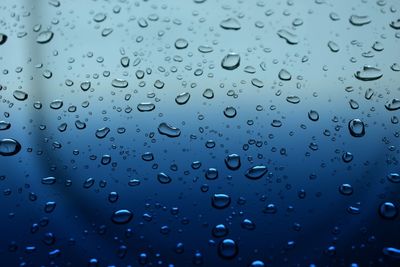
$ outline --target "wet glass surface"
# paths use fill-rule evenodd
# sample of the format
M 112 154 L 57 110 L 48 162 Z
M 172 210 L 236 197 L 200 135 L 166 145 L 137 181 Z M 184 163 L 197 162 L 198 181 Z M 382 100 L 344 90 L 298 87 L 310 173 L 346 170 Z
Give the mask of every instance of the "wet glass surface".
M 1 0 L 0 5 L 0 205 L 0 266 L 395 266 L 400 266 L 399 204 L 400 200 L 399 139 L 400 95 L 400 2 L 395 0 L 220 1 L 216 0 L 137 1 L 65 0 Z

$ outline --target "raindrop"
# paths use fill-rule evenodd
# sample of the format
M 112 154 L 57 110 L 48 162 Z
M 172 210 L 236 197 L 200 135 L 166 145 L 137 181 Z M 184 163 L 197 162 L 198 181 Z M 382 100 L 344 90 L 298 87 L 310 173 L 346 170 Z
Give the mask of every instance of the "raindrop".
M 231 106 L 229 106 L 225 108 L 223 114 L 224 112 L 224 115 L 228 118 L 234 118 L 236 116 L 237 112 L 235 108 Z
M 42 32 L 38 35 L 38 36 L 36 40 L 37 43 L 44 44 L 50 42 L 52 40 L 53 36 L 54 35 L 52 31 L 44 31 Z
M 284 29 L 282 29 L 277 32 L 277 33 L 279 37 L 283 39 L 289 44 L 294 45 L 299 43 L 297 35 L 294 34 Z
M 228 18 L 226 19 L 221 21 L 220 26 L 221 27 L 226 30 L 237 30 L 241 29 L 241 25 L 240 25 L 239 21 L 234 18 Z
M 223 58 L 221 64 L 222 68 L 226 69 L 227 70 L 233 70 L 240 66 L 240 58 L 239 54 L 235 53 L 229 53 Z
M 231 259 L 235 257 L 238 253 L 238 247 L 235 241 L 231 239 L 225 239 L 221 241 L 218 246 L 218 252 L 219 256 L 225 259 Z
M 10 138 L 6 138 L 4 139 L 0 139 L 0 155 L 3 156 L 11 156 L 15 155 L 21 150 L 21 146 L 19 142 L 17 140 Z
M 365 127 L 363 122 L 359 119 L 351 119 L 353 120 L 349 121 L 348 127 L 351 135 L 354 137 L 361 137 L 365 135 Z
M 179 105 L 183 105 L 187 103 L 189 101 L 190 97 L 191 96 L 189 92 L 186 92 L 182 93 L 177 96 L 176 95 L 175 102 Z
M 366 66 L 363 67 L 363 70 L 359 71 L 358 71 L 353 75 L 358 79 L 364 81 L 369 81 L 376 80 L 382 77 L 383 75 L 383 74 L 380 69 L 366 65 Z
M 113 223 L 118 224 L 124 224 L 128 223 L 132 220 L 133 216 L 132 212 L 128 210 L 124 209 L 121 209 L 121 210 L 116 211 L 112 214 L 111 219 Z
M 225 194 L 214 194 L 212 197 L 212 206 L 217 209 L 222 209 L 226 208 L 230 205 L 231 201 L 231 197 Z
M 245 174 L 246 177 L 253 180 L 257 180 L 263 177 L 268 171 L 267 167 L 263 165 L 256 165 L 258 166 L 254 166 L 248 169 Z
M 168 123 L 161 123 L 158 127 L 158 132 L 163 135 L 174 138 L 180 136 L 181 132 L 181 130 L 180 129 L 167 124 Z
M 386 101 L 385 108 L 390 111 L 394 111 L 400 109 L 400 99 L 394 98 L 392 99 L 387 102 Z

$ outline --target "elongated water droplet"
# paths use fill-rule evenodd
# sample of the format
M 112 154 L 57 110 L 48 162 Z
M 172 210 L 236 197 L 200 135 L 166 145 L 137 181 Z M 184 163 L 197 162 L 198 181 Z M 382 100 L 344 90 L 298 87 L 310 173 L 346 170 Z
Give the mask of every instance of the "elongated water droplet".
M 27 99 L 28 98 L 28 94 L 26 92 L 19 90 L 15 90 L 13 93 L 13 95 L 16 100 L 23 101 Z
M 128 82 L 126 80 L 122 79 L 113 79 L 111 84 L 112 84 L 113 87 L 118 88 L 126 88 L 128 86 Z
M 380 69 L 366 65 L 366 66 L 363 67 L 363 70 L 359 71 L 358 71 L 354 74 L 357 79 L 364 81 L 369 81 L 376 80 L 382 77 L 383 75 L 382 71 Z
M 180 136 L 181 132 L 181 130 L 180 129 L 167 124 L 168 123 L 162 123 L 158 126 L 158 130 L 160 134 L 165 135 L 169 137 L 175 138 L 176 137 Z
M 185 92 L 180 94 L 175 98 L 175 102 L 180 105 L 184 105 L 185 104 L 189 101 L 190 97 L 191 96 L 189 92 Z
M 116 224 L 124 224 L 128 223 L 132 220 L 133 216 L 132 212 L 128 210 L 124 209 L 121 209 L 114 212 L 111 217 L 112 222 Z
M 149 112 L 155 109 L 155 104 L 148 102 L 143 102 L 138 104 L 137 109 L 141 112 Z
M 54 35 L 52 31 L 44 31 L 42 32 L 38 35 L 38 36 L 36 40 L 37 43 L 44 44 L 50 42 L 52 40 L 53 36 Z
M 268 171 L 267 167 L 263 165 L 257 165 L 250 168 L 246 171 L 245 176 L 250 179 L 255 180 L 262 178 Z
M 241 26 L 239 22 L 239 21 L 234 18 L 228 18 L 226 19 L 221 21 L 220 26 L 221 27 L 226 30 L 238 30 L 242 27 Z
M 293 34 L 293 33 L 288 31 L 284 29 L 282 29 L 277 32 L 277 33 L 279 37 L 283 39 L 289 44 L 294 45 L 299 43 L 297 35 Z
M 3 156 L 11 156 L 15 155 L 21 150 L 21 146 L 19 142 L 17 140 L 10 138 L 6 138 L 4 139 L 0 139 L 0 155 Z
M 106 137 L 110 131 L 110 128 L 106 127 L 102 127 L 102 128 L 97 129 L 95 133 L 95 136 L 100 139 L 102 139 Z
M 355 26 L 362 26 L 370 23 L 371 22 L 371 18 L 370 20 L 369 16 L 352 15 L 351 15 L 349 19 L 350 23 Z
M 226 208 L 230 205 L 231 201 L 231 199 L 229 195 L 225 194 L 214 194 L 212 197 L 212 206 L 217 209 L 222 209 Z

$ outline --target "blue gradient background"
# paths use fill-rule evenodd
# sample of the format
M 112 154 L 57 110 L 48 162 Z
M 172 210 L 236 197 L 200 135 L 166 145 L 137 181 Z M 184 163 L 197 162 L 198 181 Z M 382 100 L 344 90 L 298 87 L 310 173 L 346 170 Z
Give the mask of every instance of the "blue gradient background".
M 382 254 L 383 247 L 400 247 L 399 218 L 384 221 L 378 214 L 379 203 L 391 201 L 399 206 L 399 186 L 386 180 L 387 173 L 398 172 L 399 138 L 394 134 L 400 130 L 390 119 L 400 111 L 389 112 L 384 106 L 387 101 L 399 96 L 399 73 L 389 69 L 392 64 L 400 61 L 399 39 L 388 23 L 399 18 L 400 2 L 388 0 L 382 7 L 374 1 L 284 1 L 206 1 L 199 5 L 191 1 L 63 1 L 58 9 L 44 1 L 20 1 L 2 0 L 0 7 L 1 32 L 8 34 L 8 41 L 0 47 L 0 64 L 9 74 L 1 73 L 0 107 L 2 120 L 11 121 L 12 129 L 0 132 L 0 138 L 15 138 L 23 147 L 17 156 L 0 158 L 1 191 L 11 189 L 11 195 L 0 195 L 0 219 L 1 229 L 0 258 L 3 266 L 86 266 L 90 258 L 96 258 L 101 266 L 138 266 L 139 253 L 148 253 L 148 266 L 191 266 L 195 251 L 203 253 L 204 266 L 248 266 L 253 260 L 263 260 L 267 266 L 349 266 L 353 262 L 363 266 L 398 266 L 400 261 Z M 218 257 L 217 244 L 222 240 L 211 236 L 212 227 L 221 223 L 228 225 L 229 235 L 239 245 L 239 253 L 232 261 Z M 377 66 L 383 71 L 383 77 L 376 81 L 365 82 L 355 79 L 354 74 L 365 65 Z M 128 225 L 114 225 L 110 219 L 112 211 L 129 208 L 135 216 Z M 221 59 L 229 52 L 240 53 L 241 66 L 233 71 L 221 69 Z M 215 193 L 230 194 L 232 201 L 230 207 L 221 211 L 211 207 L 211 196 Z M 359 117 L 366 125 L 366 136 L 353 138 L 347 128 L 348 121 Z M 269 174 L 255 182 L 243 176 L 248 168 L 260 164 L 268 166 Z M 37 33 L 32 30 L 35 24 L 42 24 L 42 30 L 49 28 L 55 33 L 50 43 L 36 44 Z M 183 132 L 177 139 L 158 134 L 157 127 L 162 121 L 177 127 Z M 242 165 L 238 171 L 226 169 L 223 158 L 232 153 L 240 154 Z M 227 31 L 218 26 L 222 19 L 240 16 L 241 30 Z M 299 35 L 299 45 L 289 45 L 275 33 L 281 29 L 287 29 Z M 352 26 L 347 19 L 353 14 L 370 16 L 372 23 L 359 27 Z M 144 78 L 146 86 L 140 87 L 134 71 L 151 67 L 152 73 Z M 149 27 L 139 28 L 137 20 L 154 13 L 159 16 L 158 21 L 148 21 Z M 175 103 L 175 97 L 182 92 L 191 92 L 190 102 L 181 106 Z M 342 196 L 337 189 L 343 183 L 350 183 L 355 190 L 351 196 Z M 49 224 L 33 234 L 30 226 L 44 217 L 49 217 Z M 151 112 L 139 112 L 136 107 L 140 102 L 153 102 L 157 107 Z M 25 102 L 16 101 L 11 93 L 20 88 L 30 95 Z M 127 79 L 130 85 L 126 88 L 112 88 L 111 81 L 115 78 Z M 120 66 L 121 47 L 132 60 L 128 69 Z M 205 171 L 209 168 L 218 168 L 219 178 L 212 181 L 206 180 Z M 95 130 L 102 127 L 108 127 L 112 130 L 105 139 L 96 139 Z M 166 172 L 173 181 L 163 186 L 156 179 L 158 172 Z M 257 226 L 253 232 L 240 227 L 244 218 L 250 218 Z M 176 50 L 173 44 L 179 37 L 189 41 L 188 49 Z M 235 106 L 238 115 L 230 120 L 222 112 L 226 106 Z M 55 245 L 47 246 L 41 241 L 48 231 L 56 236 Z M 279 81 L 278 74 L 283 67 L 293 75 L 290 81 Z M 43 210 L 46 201 L 56 201 L 57 208 L 47 215 Z M 65 105 L 59 110 L 50 110 L 49 103 L 61 98 Z M 317 110 L 321 118 L 316 123 L 307 118 L 309 109 Z M 41 178 L 50 176 L 58 178 L 56 185 L 42 185 Z M 277 208 L 277 214 L 264 214 L 263 209 L 272 202 Z M 203 55 L 196 49 L 201 45 L 211 45 L 214 51 Z M 332 53 L 326 45 L 331 40 L 339 44 L 340 52 Z M 201 96 L 205 88 L 214 89 L 215 97 L 209 100 Z M 351 152 L 355 159 L 346 165 L 341 158 L 343 152 Z M 119 200 L 112 204 L 106 199 L 111 191 L 119 192 Z M 99 12 L 107 13 L 107 19 L 99 24 L 92 17 Z M 288 95 L 297 95 L 302 99 L 298 105 L 285 101 Z M 89 189 L 82 188 L 83 182 L 91 176 L 97 182 Z M 142 161 L 141 154 L 152 151 L 155 158 L 152 162 Z M 111 155 L 113 164 L 101 165 L 100 160 L 103 154 Z M 126 257 L 120 259 L 117 253 L 119 245 L 127 245 Z M 376 53 L 371 47 L 375 41 L 381 42 L 385 50 Z M 360 214 L 352 215 L 345 210 L 351 205 L 360 207 Z M 178 242 L 184 243 L 185 253 L 177 254 L 173 250 Z M 376 92 L 371 100 L 366 100 L 363 95 L 368 87 Z M 87 123 L 85 130 L 78 130 L 73 124 L 78 119 Z M 91 81 L 92 89 L 85 92 L 78 86 L 85 81 Z M 61 255 L 53 260 L 47 254 L 53 249 L 61 249 Z M 251 84 L 253 77 L 263 81 L 264 87 L 259 89 Z M 104 27 L 114 28 L 108 38 L 100 35 Z M 248 151 L 242 148 L 252 140 L 261 141 L 263 146 L 249 145 Z M 353 111 L 347 102 L 355 99 L 361 107 Z M 63 122 L 69 123 L 66 132 L 59 132 L 56 128 Z M 304 24 L 293 29 L 292 20 L 300 17 Z M 254 75 L 243 71 L 248 64 L 257 68 Z M 275 129 L 270 123 L 275 119 L 282 120 L 283 126 Z M 203 164 L 199 170 L 191 169 L 191 163 L 198 160 Z M 129 179 L 138 179 L 142 182 L 136 187 L 128 186 Z M 171 231 L 168 235 L 160 234 L 160 228 L 167 224 Z M 331 21 L 329 12 L 339 13 L 340 21 Z M 166 84 L 160 91 L 153 86 L 159 79 Z M 19 247 L 12 253 L 7 249 L 13 240 Z M 210 149 L 205 146 L 206 140 L 215 140 L 216 146 Z M 52 72 L 51 80 L 41 76 L 46 68 Z M 335 256 L 326 252 L 331 245 L 337 247 Z M 41 111 L 33 108 L 35 100 L 43 104 Z M 300 189 L 307 191 L 304 200 L 297 197 Z M 153 215 L 150 223 L 143 219 L 144 212 Z M 361 52 L 374 52 L 373 58 L 362 57 Z M 29 201 L 30 191 L 38 195 L 37 201 Z M 26 246 L 36 246 L 36 252 L 26 253 Z M 309 149 L 310 142 L 318 143 L 318 151 Z M 171 207 L 179 207 L 179 215 L 171 215 Z M 293 223 L 301 223 L 301 231 L 293 231 Z M 204 194 L 199 188 L 206 183 L 210 190 Z M 75 114 L 67 111 L 70 105 L 78 106 Z M 108 227 L 104 235 L 98 235 L 101 225 Z M 200 67 L 204 75 L 196 76 L 192 73 Z M 70 88 L 64 84 L 67 78 L 75 82 Z M 261 29 L 254 26 L 256 20 L 265 23 Z M 247 200 L 243 206 L 236 202 L 241 196 Z M 131 238 L 124 235 L 127 228 L 133 229 Z M 112 9 L 116 4 L 122 8 L 118 15 Z M 118 127 L 126 127 L 125 134 L 117 134 Z M 287 241 L 295 241 L 295 248 L 287 248 Z M 172 60 L 177 54 L 183 58 L 182 63 Z M 139 65 L 131 66 L 136 57 L 142 59 Z M 62 149 L 54 149 L 53 142 L 60 142 Z M 265 72 L 259 67 L 261 61 L 267 63 Z M 227 95 L 228 90 L 234 90 L 237 98 Z M 263 14 L 269 9 L 275 11 L 270 17 Z M 100 180 L 108 181 L 105 188 L 99 186 Z M 19 32 L 28 32 L 24 38 L 17 38 Z M 157 97 L 150 99 L 146 96 L 153 91 Z M 85 101 L 91 102 L 86 109 L 80 105 Z M 73 180 L 70 187 L 64 186 L 67 179 Z M 125 94 L 133 94 L 129 101 L 124 100 Z M 172 164 L 179 166 L 177 172 L 170 169 Z M 323 134 L 325 128 L 332 133 L 329 137 Z M 103 77 L 103 71 L 110 71 L 110 77 Z M 140 44 L 135 41 L 138 36 L 144 37 Z M 125 113 L 125 107 L 131 107 L 133 112 Z M 303 64 L 302 56 L 308 56 L 309 60 Z M 95 60 L 99 57 L 105 58 L 101 64 Z M 255 110 L 257 105 L 264 106 L 262 111 Z M 353 87 L 352 93 L 344 90 L 349 86 Z M 315 174 L 317 178 L 310 181 L 310 174 Z M 287 156 L 278 152 L 286 148 Z M 73 149 L 79 150 L 79 155 L 73 155 Z M 169 71 L 174 65 L 178 72 Z M 186 217 L 189 224 L 181 224 Z M 336 226 L 341 233 L 333 233 Z M 351 45 L 355 39 L 360 45 Z

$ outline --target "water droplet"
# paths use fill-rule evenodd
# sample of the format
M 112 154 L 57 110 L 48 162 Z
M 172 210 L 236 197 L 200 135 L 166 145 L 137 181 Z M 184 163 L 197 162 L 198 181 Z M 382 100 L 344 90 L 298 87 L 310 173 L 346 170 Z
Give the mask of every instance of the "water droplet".
M 212 234 L 214 237 L 219 238 L 227 236 L 229 232 L 229 229 L 223 224 L 219 224 L 215 226 L 214 226 L 212 230 Z
M 361 26 L 369 24 L 371 21 L 371 19 L 367 16 L 351 15 L 349 19 L 350 23 L 355 26 Z
M 113 79 L 111 84 L 112 84 L 113 87 L 118 88 L 126 88 L 128 86 L 128 82 L 126 80 L 122 79 Z
M 278 75 L 279 79 L 284 80 L 282 81 L 287 81 L 291 80 L 291 74 L 285 69 L 281 69 Z
M 400 109 L 400 99 L 394 98 L 392 99 L 387 102 L 386 101 L 385 108 L 390 111 L 394 111 Z
M 298 104 L 300 101 L 300 97 L 296 96 L 292 95 L 294 96 L 289 96 L 286 98 L 287 102 L 294 104 Z
M 328 44 L 329 49 L 333 52 L 335 52 L 333 53 L 339 52 L 340 48 L 338 44 L 332 41 L 329 41 Z
M 202 53 L 208 53 L 213 52 L 213 48 L 209 46 L 201 45 L 198 47 L 198 51 Z
M 15 155 L 21 150 L 21 146 L 19 142 L 17 140 L 10 138 L 6 138 L 4 139 L 0 139 L 0 155 L 3 156 L 11 156 Z
M 6 34 L 0 33 L 0 45 L 2 45 L 6 42 L 8 38 Z
M 45 31 L 41 32 L 38 36 L 36 40 L 37 43 L 43 44 L 47 43 L 51 41 L 54 35 L 52 31 Z
M 400 249 L 399 249 L 392 247 L 384 247 L 382 251 L 384 255 L 391 257 L 395 259 L 400 259 Z M 400 26 L 399 27 L 400 29 Z
M 231 259 L 235 257 L 238 253 L 238 247 L 235 241 L 231 239 L 225 239 L 221 241 L 218 246 L 218 252 L 219 256 L 225 259 Z
M 398 208 L 394 203 L 390 202 L 385 202 L 381 204 L 379 208 L 379 215 L 385 219 L 392 219 L 396 218 L 399 212 Z
M 229 106 L 225 108 L 223 114 L 224 112 L 224 115 L 228 118 L 234 118 L 236 116 L 237 112 L 235 108 L 231 106 Z
M 55 109 L 56 109 L 56 110 L 61 108 L 63 105 L 63 101 L 61 100 L 55 100 L 50 103 L 50 108 Z
M 353 187 L 349 184 L 342 184 L 341 186 L 340 184 L 339 191 L 342 195 L 346 195 L 346 196 L 354 194 L 353 193 Z
M 262 88 L 264 85 L 264 83 L 260 80 L 256 78 L 253 78 L 251 81 L 252 85 L 253 85 L 258 88 Z
M 205 89 L 205 90 L 202 95 L 204 95 L 202 96 L 208 99 L 212 99 L 214 97 L 214 93 L 212 89 L 208 88 L 209 89 Z
M 94 21 L 98 23 L 102 22 L 107 18 L 106 15 L 107 14 L 101 13 L 97 13 L 93 18 Z
M 363 70 L 359 71 L 358 71 L 353 75 L 358 79 L 364 81 L 369 81 L 376 80 L 382 77 L 383 75 L 383 74 L 380 69 L 366 65 L 366 66 L 363 67 Z
M 400 19 L 398 19 L 390 22 L 390 26 L 394 29 L 399 30 L 400 28 Z
M 245 176 L 250 179 L 255 180 L 262 178 L 268 171 L 267 167 L 263 165 L 257 165 L 250 168 L 246 171 Z
M 350 133 L 353 137 L 361 137 L 365 135 L 365 127 L 363 122 L 359 119 L 353 119 L 349 122 L 348 126 Z
M 231 197 L 225 194 L 214 194 L 212 197 L 212 206 L 217 209 L 222 209 L 226 208 L 230 205 L 231 201 Z
M 116 211 L 112 214 L 111 219 L 113 223 L 118 224 L 124 224 L 128 223 L 132 220 L 133 216 L 132 212 L 128 210 L 124 209 L 121 209 L 121 210 Z
M 157 180 L 162 184 L 168 184 L 173 180 L 168 175 L 162 172 L 157 175 Z
M 318 112 L 314 110 L 310 110 L 308 113 L 308 118 L 312 121 L 317 121 L 319 120 L 319 116 Z
M 180 105 L 184 105 L 185 104 L 189 101 L 190 97 L 191 96 L 189 92 L 185 92 L 180 94 L 175 98 L 175 102 Z
M 175 47 L 178 49 L 184 49 L 188 47 L 188 41 L 182 38 L 180 38 L 176 40 L 175 43 Z
M 284 29 L 282 29 L 277 32 L 277 33 L 279 37 L 283 39 L 289 44 L 294 45 L 299 43 L 297 35 L 293 34 L 293 33 L 288 31 Z
M 240 58 L 239 54 L 235 53 L 228 53 L 222 60 L 221 64 L 222 68 L 226 69 L 227 70 L 233 70 L 240 66 Z
M 391 173 L 387 175 L 387 178 L 390 182 L 395 183 L 400 183 L 400 174 L 398 173 Z
M 220 26 L 221 27 L 226 30 L 237 30 L 241 29 L 241 25 L 240 25 L 239 21 L 234 18 L 228 18 L 226 19 L 221 21 Z
M 225 159 L 225 163 L 228 168 L 228 169 L 232 170 L 236 170 L 240 168 L 241 167 L 241 163 L 240 156 L 236 154 L 229 154 Z
M 150 102 L 143 102 L 138 104 L 137 109 L 141 112 L 149 112 L 155 109 L 155 104 L 154 104 Z
M 359 105 L 355 100 L 351 99 L 350 98 L 349 103 L 351 108 L 354 109 L 358 109 L 359 107 Z
M 180 136 L 181 132 L 181 130 L 180 129 L 167 124 L 168 123 L 161 123 L 158 127 L 158 132 L 163 135 L 174 138 Z
M 110 128 L 106 127 L 102 127 L 102 128 L 97 129 L 95 133 L 95 136 L 100 139 L 105 138 L 108 134 L 110 132 Z
M 28 94 L 26 92 L 19 90 L 15 90 L 13 93 L 13 95 L 16 100 L 23 101 L 27 99 L 28 98 Z
M 4 121 L 0 121 L 0 131 L 7 130 L 11 128 L 11 123 Z

